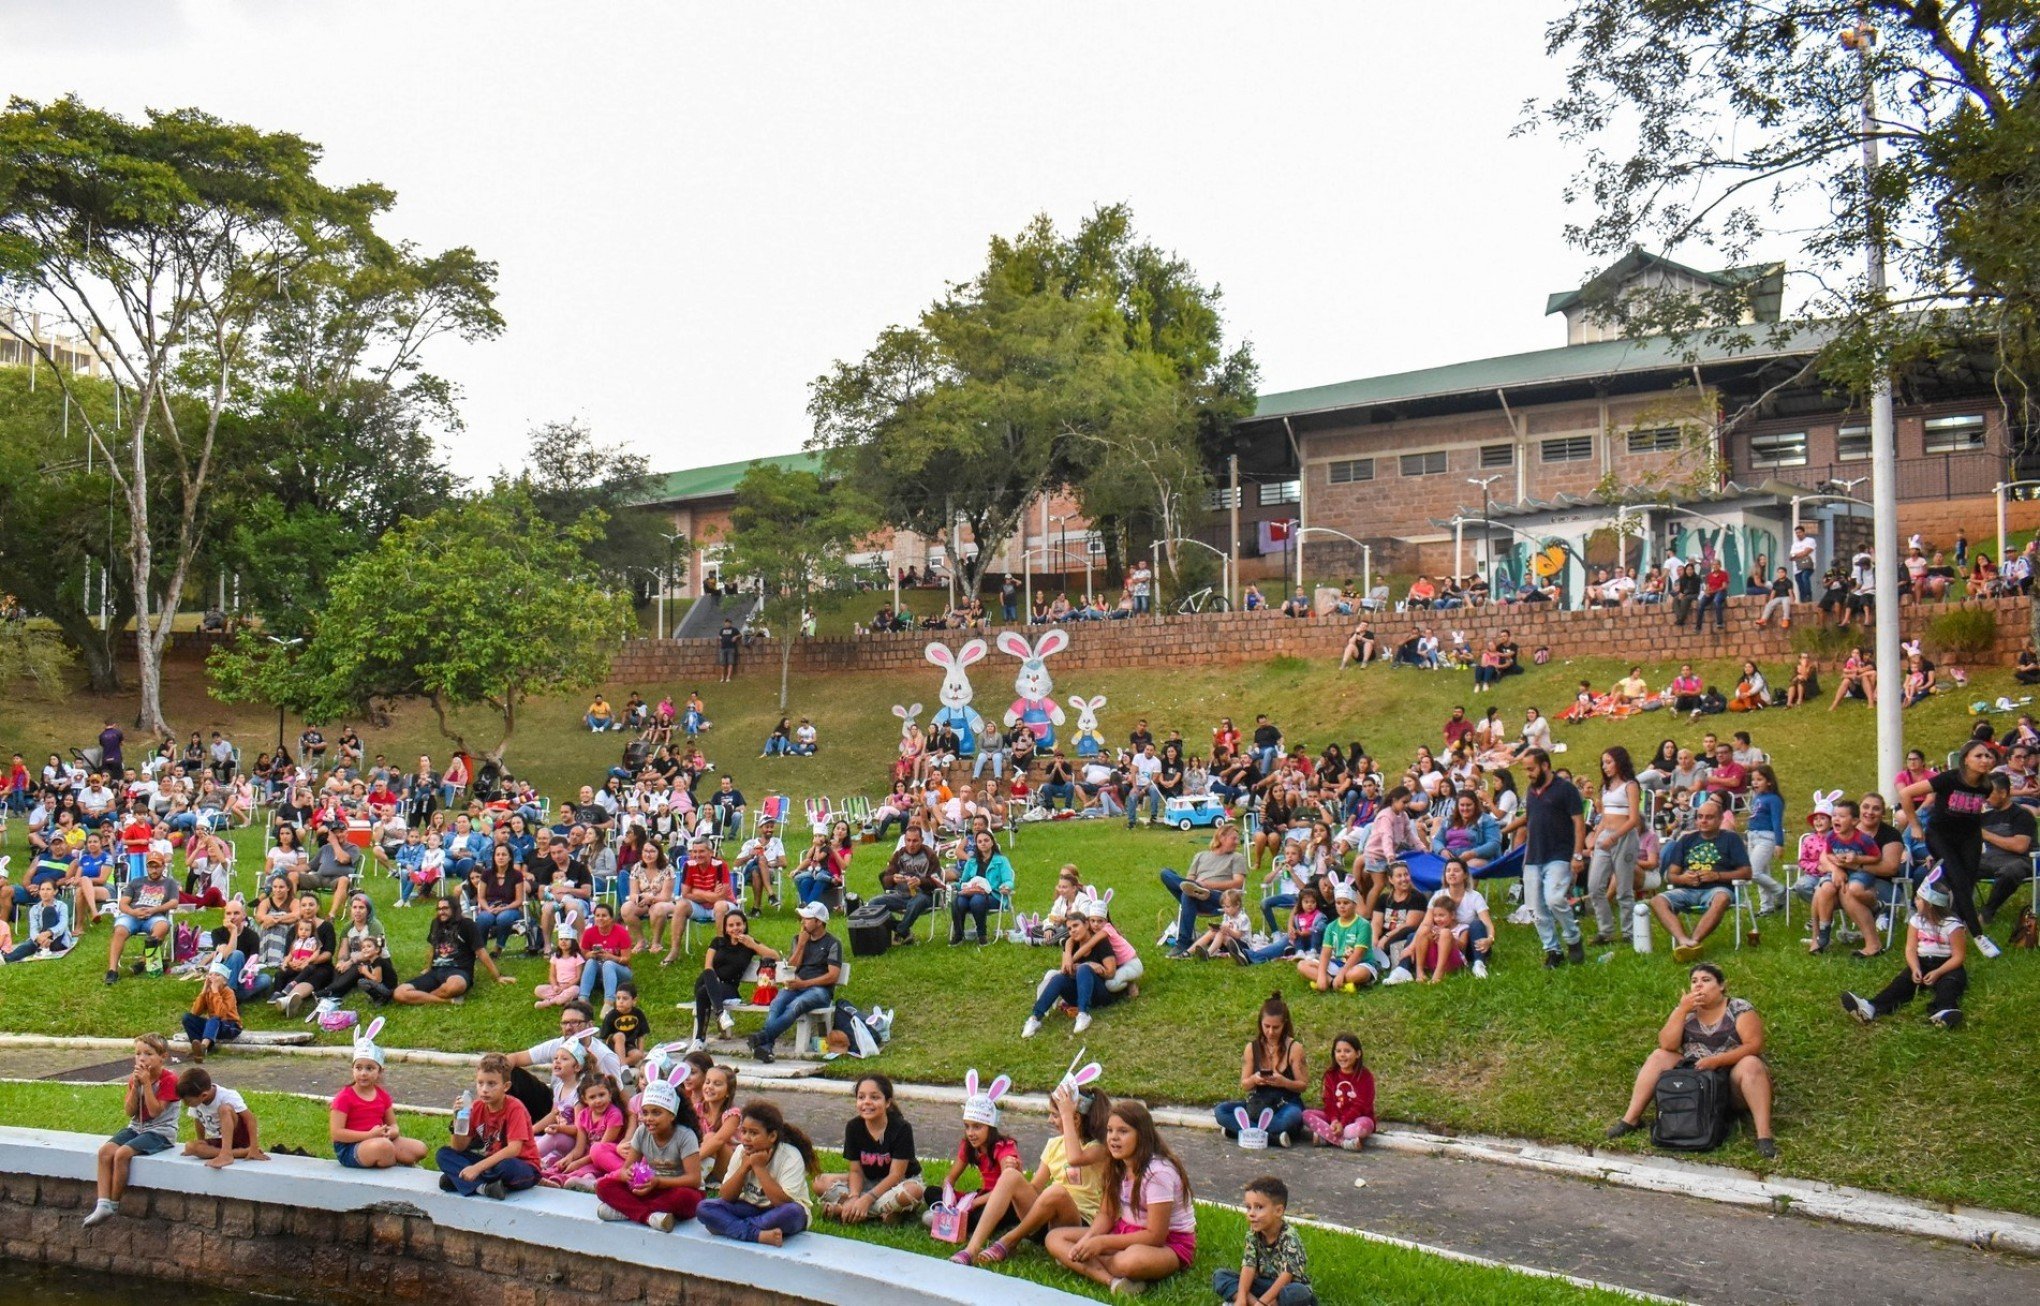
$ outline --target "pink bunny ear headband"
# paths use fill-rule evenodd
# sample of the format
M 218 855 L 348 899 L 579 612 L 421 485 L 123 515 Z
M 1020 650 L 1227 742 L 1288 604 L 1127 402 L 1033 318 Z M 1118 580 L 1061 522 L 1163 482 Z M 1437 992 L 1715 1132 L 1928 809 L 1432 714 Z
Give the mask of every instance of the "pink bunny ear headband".
M 1000 1117 L 998 1102 L 1011 1086 L 1010 1078 L 1002 1073 L 996 1077 L 984 1091 L 980 1091 L 978 1072 L 973 1068 L 966 1073 L 965 1086 L 966 1098 L 962 1113 L 965 1121 L 996 1128 Z
M 1079 1110 L 1088 1110 L 1093 1096 L 1085 1088 L 1102 1076 L 1102 1066 L 1095 1061 L 1080 1065 L 1088 1048 L 1081 1048 L 1058 1085 L 1059 1090 L 1066 1092 L 1076 1104 Z
M 639 1109 L 646 1107 L 657 1107 L 671 1113 L 677 1113 L 680 1089 L 691 1076 L 693 1067 L 684 1061 L 678 1064 L 664 1079 L 654 1078 L 648 1083 L 640 1096 Z

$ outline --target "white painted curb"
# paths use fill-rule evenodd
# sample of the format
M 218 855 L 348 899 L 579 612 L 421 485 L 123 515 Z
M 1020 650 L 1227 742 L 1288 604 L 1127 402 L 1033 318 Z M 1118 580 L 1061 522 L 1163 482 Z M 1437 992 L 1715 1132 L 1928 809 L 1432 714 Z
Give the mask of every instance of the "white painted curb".
M 1495 1137 L 1439 1135 L 1409 1127 L 1390 1126 L 1370 1138 L 1371 1148 L 1505 1165 L 1604 1184 L 1686 1196 L 1995 1250 L 2040 1256 L 2040 1219 L 1982 1208 L 1941 1205 L 1858 1188 L 1779 1176 L 1763 1177 L 1738 1169 L 1654 1156 L 1608 1152 Z M 127 1051 L 133 1040 L 0 1034 L 0 1046 Z M 1217 1132 L 1217 1122 L 1208 1110 L 1160 1106 L 1152 1111 L 1157 1124 Z M 958 1086 L 896 1084 L 896 1096 L 905 1101 L 961 1105 L 965 1094 Z M 477 1056 L 433 1050 L 389 1048 L 388 1060 L 440 1066 L 466 1066 Z M 814 1077 L 773 1081 L 775 1090 L 850 1096 L 855 1086 L 849 1081 Z M 261 1053 L 341 1059 L 351 1055 L 347 1047 L 296 1046 L 259 1049 Z M 1041 1116 L 1048 1114 L 1048 1098 L 1039 1094 L 1009 1094 L 1000 1100 L 1003 1107 Z

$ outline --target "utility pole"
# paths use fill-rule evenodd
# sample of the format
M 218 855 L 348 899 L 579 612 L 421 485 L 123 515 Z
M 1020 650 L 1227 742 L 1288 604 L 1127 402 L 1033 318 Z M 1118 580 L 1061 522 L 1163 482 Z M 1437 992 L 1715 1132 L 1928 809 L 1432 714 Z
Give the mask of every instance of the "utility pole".
M 1239 574 L 1240 542 L 1239 528 L 1240 490 L 1238 456 L 1234 454 L 1228 457 L 1229 473 L 1230 540 L 1228 559 L 1230 576 L 1235 580 Z M 1239 596 L 1228 593 L 1228 602 L 1237 605 L 1242 601 Z
M 1875 362 L 1870 400 L 1876 665 L 1880 687 L 1897 687 L 1903 683 L 1898 585 L 1898 519 L 1895 486 L 1895 428 L 1889 363 L 1880 353 Z M 1857 26 L 1843 33 L 1842 44 L 1857 55 L 1863 81 L 1860 130 L 1866 214 L 1866 279 L 1874 311 L 1881 313 L 1887 282 L 1884 223 L 1876 195 L 1879 162 L 1877 105 L 1873 61 L 1876 31 L 1868 25 L 1866 9 L 1859 6 Z M 1904 756 L 1902 695 L 1887 689 L 1877 701 L 1877 783 L 1880 789 L 1900 771 Z

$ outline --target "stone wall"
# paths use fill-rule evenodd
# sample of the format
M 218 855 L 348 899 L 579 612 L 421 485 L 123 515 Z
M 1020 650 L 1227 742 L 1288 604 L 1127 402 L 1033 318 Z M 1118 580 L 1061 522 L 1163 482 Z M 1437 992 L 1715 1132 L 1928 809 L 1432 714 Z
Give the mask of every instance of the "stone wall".
M 1726 632 L 1673 629 L 1666 608 L 1560 612 L 1543 605 L 1514 605 L 1431 613 L 1379 613 L 1372 619 L 1377 635 L 1400 640 L 1414 623 L 1429 625 L 1442 636 L 1463 629 L 1476 647 L 1506 629 L 1527 654 L 1547 646 L 1555 658 L 1626 656 L 1647 664 L 1691 659 L 1755 659 L 1773 670 L 1794 655 L 1791 630 L 1753 627 L 1762 605 L 1759 599 L 1736 597 L 1730 602 Z M 1069 624 L 1070 646 L 1048 662 L 1053 673 L 1144 667 L 1258 662 L 1281 656 L 1335 660 L 1355 622 L 1345 617 L 1291 619 L 1265 611 Z M 798 674 L 844 671 L 939 674 L 924 660 L 923 647 L 934 637 L 955 647 L 966 637 L 959 631 L 808 639 L 796 642 L 792 669 Z M 637 641 L 628 643 L 614 661 L 610 683 L 623 687 L 685 687 L 717 678 L 715 641 Z M 1963 660 L 1978 665 L 2010 665 L 2027 631 L 2028 601 L 2020 598 L 1904 606 L 1901 611 L 1906 639 L 1922 636 L 1930 619 L 1961 606 L 1986 608 L 1999 618 L 1995 652 Z M 995 650 L 971 672 L 980 705 L 1000 702 L 1019 663 Z M 777 675 L 780 651 L 776 643 L 747 650 L 742 675 Z M 1812 621 L 1813 609 L 1798 604 L 1799 625 Z

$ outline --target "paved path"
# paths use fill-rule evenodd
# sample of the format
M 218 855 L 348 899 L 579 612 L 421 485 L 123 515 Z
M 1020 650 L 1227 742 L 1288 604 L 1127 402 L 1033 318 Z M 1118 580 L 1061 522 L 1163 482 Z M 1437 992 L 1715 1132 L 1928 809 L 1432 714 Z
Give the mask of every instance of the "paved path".
M 1254 1174 L 1272 1171 L 1289 1183 L 1294 1214 L 1499 1260 L 1702 1303 L 1829 1303 L 1846 1306 L 1930 1300 L 1949 1306 L 1997 1306 L 2016 1301 L 2040 1301 L 2040 1261 L 1681 1197 L 1598 1185 L 1524 1170 L 1426 1155 L 1369 1151 L 1357 1155 L 1319 1149 L 1245 1154 L 1214 1133 L 1178 1129 L 1169 1140 L 1190 1167 L 1201 1198 L 1237 1203 L 1242 1184 Z M 336 1061 L 276 1056 L 227 1056 L 214 1061 L 223 1081 L 239 1089 L 330 1093 L 344 1077 Z M 0 1050 L 0 1077 L 116 1080 L 127 1064 L 103 1054 Z M 404 1104 L 444 1108 L 472 1078 L 459 1068 L 398 1064 L 391 1067 L 390 1084 Z M 775 1100 L 824 1146 L 834 1146 L 850 1113 L 845 1097 L 811 1092 L 783 1092 Z M 953 1107 L 905 1103 L 924 1156 L 952 1148 L 960 1127 Z M 1008 1125 L 1031 1163 L 1047 1133 L 1043 1119 L 1009 1112 Z

